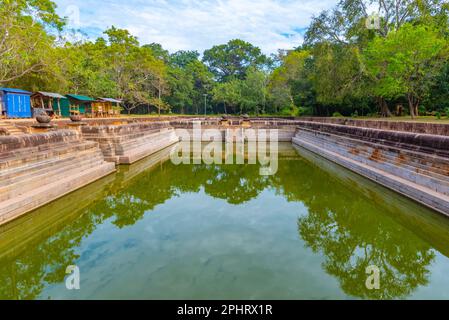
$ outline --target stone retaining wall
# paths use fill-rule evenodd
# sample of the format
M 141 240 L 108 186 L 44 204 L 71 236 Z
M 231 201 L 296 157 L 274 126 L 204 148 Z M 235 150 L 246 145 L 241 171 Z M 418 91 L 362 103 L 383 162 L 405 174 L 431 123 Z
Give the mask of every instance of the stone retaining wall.
M 449 137 L 434 135 L 399 132 L 342 125 L 311 122 L 303 121 L 298 127 L 293 143 L 316 153 L 349 169 L 373 180 L 397 192 L 401 193 L 442 213 L 449 216 Z
M 83 140 L 80 134 L 74 131 L 59 131 L 48 133 L 0 137 L 0 224 L 5 223 L 97 180 L 115 171 L 115 165 L 105 161 L 97 143 Z
M 102 151 L 106 161 L 113 162 L 117 164 L 130 164 L 165 148 L 179 141 L 179 139 L 176 135 L 174 130 L 168 121 L 162 121 L 158 122 L 141 122 L 116 126 L 84 126 L 81 130 L 84 138 L 90 141 L 94 141 L 98 143 Z
M 412 121 L 377 120 L 350 119 L 344 118 L 329 118 L 307 117 L 303 117 L 298 120 L 304 121 L 326 123 L 360 127 L 376 129 L 407 132 L 449 136 L 449 124 L 439 123 Z

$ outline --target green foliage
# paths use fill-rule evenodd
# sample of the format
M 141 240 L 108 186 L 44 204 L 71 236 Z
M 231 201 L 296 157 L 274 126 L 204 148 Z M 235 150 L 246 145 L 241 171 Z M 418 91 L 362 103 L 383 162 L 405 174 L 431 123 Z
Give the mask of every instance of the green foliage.
M 141 45 L 136 37 L 125 30 L 112 27 L 105 31 L 104 36 L 94 41 L 65 42 L 58 38 L 59 32 L 64 30 L 64 19 L 56 15 L 56 4 L 50 0 L 2 0 L 0 4 L 0 86 L 12 86 L 34 91 L 39 90 L 82 94 L 95 97 L 108 96 L 124 99 L 126 111 L 140 113 L 169 112 L 203 114 L 205 96 L 209 113 L 265 114 L 337 116 L 391 115 L 389 107 L 408 104 L 411 116 L 440 113 L 444 110 L 449 118 L 449 34 L 448 30 L 449 4 L 434 0 L 407 1 L 385 0 L 379 8 L 380 29 L 366 28 L 367 15 L 366 8 L 372 4 L 372 0 L 343 0 L 332 10 L 323 12 L 314 18 L 306 33 L 305 45 L 291 51 L 281 51 L 275 58 L 269 58 L 257 47 L 238 38 L 205 51 L 202 60 L 198 51 L 179 51 L 171 54 L 158 43 Z
M 0 86 L 10 83 L 15 83 L 19 80 L 25 77 L 38 77 L 49 70 L 56 62 L 56 58 L 53 53 L 54 37 L 47 32 L 46 28 L 60 30 L 64 24 L 63 20 L 56 15 L 55 10 L 55 5 L 52 1 L 46 0 L 28 0 L 3 0 L 0 5 Z
M 447 58 L 447 41 L 435 30 L 427 26 L 414 26 L 410 24 L 405 24 L 398 31 L 390 32 L 385 38 L 377 37 L 369 44 L 365 54 L 365 61 L 369 73 L 375 80 L 375 86 L 372 88 L 375 95 L 387 98 L 396 98 L 402 96 L 406 96 L 409 102 L 410 111 L 412 116 L 418 115 L 417 108 L 429 90 L 430 86 L 437 76 Z
M 246 72 L 250 67 L 263 68 L 269 64 L 269 60 L 266 56 L 262 54 L 261 50 L 249 43 L 238 39 L 230 41 L 226 44 L 216 46 L 204 52 L 203 60 L 215 77 L 222 82 L 228 81 L 234 79 L 234 78 L 242 80 L 246 77 Z

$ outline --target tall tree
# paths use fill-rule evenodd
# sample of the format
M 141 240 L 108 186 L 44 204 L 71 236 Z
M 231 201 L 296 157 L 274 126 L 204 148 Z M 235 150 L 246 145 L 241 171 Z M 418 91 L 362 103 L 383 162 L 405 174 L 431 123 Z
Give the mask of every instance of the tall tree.
M 306 60 L 311 58 L 310 51 L 304 50 L 302 51 L 291 51 L 282 58 L 281 66 L 273 71 L 269 80 L 268 86 L 268 90 L 270 94 L 270 99 L 275 108 L 275 113 L 285 108 L 290 108 L 295 105 L 294 97 L 296 93 L 294 89 L 295 82 L 302 80 L 309 80 L 304 78 L 309 77 L 303 72 L 306 64 Z
M 241 80 L 245 78 L 247 70 L 252 66 L 258 68 L 262 68 L 268 65 L 270 60 L 261 52 L 260 48 L 256 47 L 249 43 L 242 40 L 237 39 L 230 41 L 226 44 L 216 46 L 204 52 L 203 60 L 218 80 L 222 82 L 235 78 Z
M 54 62 L 51 52 L 53 48 L 54 38 L 48 34 L 47 29 L 52 29 L 58 31 L 63 27 L 64 22 L 55 12 L 56 6 L 54 2 L 47 0 L 3 0 L 0 4 L 0 85 L 4 85 L 29 75 L 38 73 L 43 71 Z
M 378 95 L 387 98 L 394 98 L 398 96 L 406 95 L 409 105 L 410 114 L 413 118 L 418 115 L 418 107 L 427 94 L 430 87 L 438 75 L 444 63 L 447 63 L 448 53 L 448 43 L 438 32 L 427 26 L 407 24 L 396 31 L 390 32 L 386 38 L 377 37 L 369 46 L 365 54 L 365 59 L 368 70 L 372 76 L 377 79 L 374 89 Z

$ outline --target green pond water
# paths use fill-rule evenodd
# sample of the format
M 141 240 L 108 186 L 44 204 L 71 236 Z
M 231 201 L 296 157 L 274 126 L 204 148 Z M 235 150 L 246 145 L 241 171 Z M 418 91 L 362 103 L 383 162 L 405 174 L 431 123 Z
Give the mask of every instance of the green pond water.
M 169 159 L 169 148 L 132 166 L 120 167 L 119 171 L 0 228 L 0 298 L 7 299 L 346 299 L 449 298 L 449 224 L 447 219 L 405 198 L 306 151 L 285 144 L 281 149 L 278 172 L 273 176 L 259 176 L 259 165 L 174 165 Z M 66 268 L 76 264 L 81 272 L 80 290 L 66 290 Z M 377 265 L 380 271 L 380 290 L 366 289 L 366 266 Z

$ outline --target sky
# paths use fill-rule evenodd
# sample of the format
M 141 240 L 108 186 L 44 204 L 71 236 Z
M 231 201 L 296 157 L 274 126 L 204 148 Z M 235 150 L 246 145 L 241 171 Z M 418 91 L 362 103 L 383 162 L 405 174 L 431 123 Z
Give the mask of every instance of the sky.
M 201 53 L 215 45 L 222 44 L 237 38 L 247 41 L 261 48 L 265 54 L 276 53 L 278 49 L 292 49 L 302 43 L 305 31 L 314 15 L 318 15 L 323 10 L 330 9 L 336 5 L 337 0 L 158 0 L 54 0 L 58 6 L 58 13 L 69 18 L 69 27 L 80 30 L 91 39 L 101 36 L 103 31 L 113 25 L 118 28 L 128 29 L 133 35 L 138 37 L 141 44 L 158 43 L 171 52 L 182 50 L 196 50 Z

